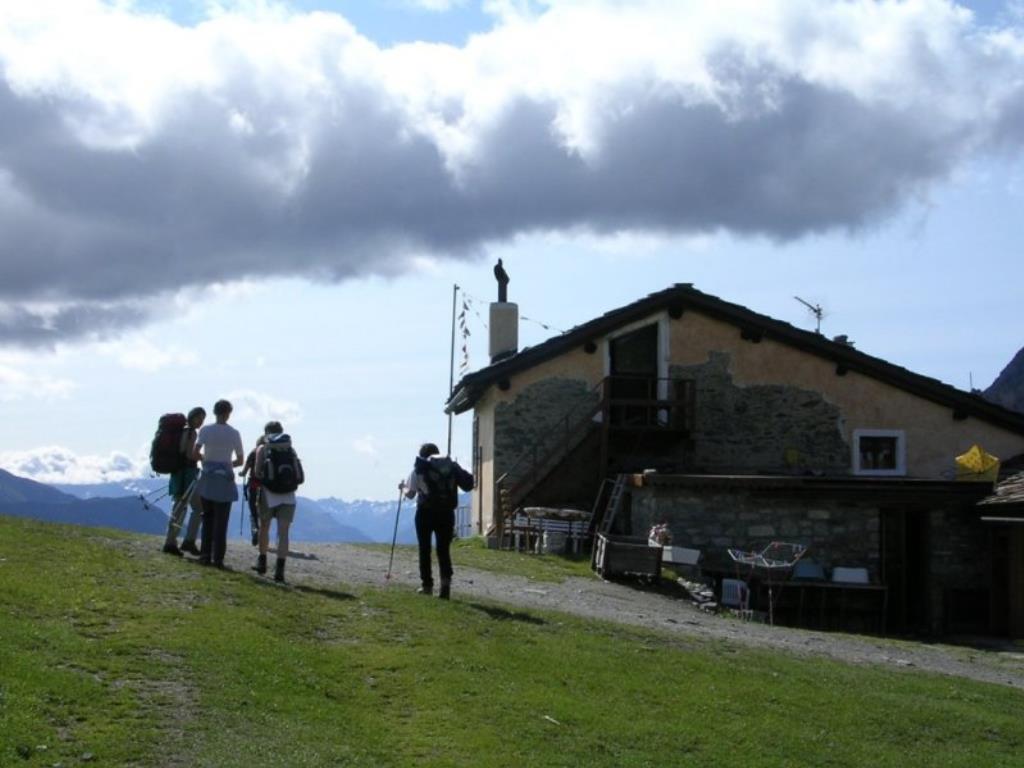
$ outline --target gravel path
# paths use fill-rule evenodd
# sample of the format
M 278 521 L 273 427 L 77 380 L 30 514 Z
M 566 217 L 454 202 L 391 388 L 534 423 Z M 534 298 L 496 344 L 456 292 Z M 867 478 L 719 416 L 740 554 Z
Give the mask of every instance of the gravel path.
M 823 657 L 855 664 L 875 664 L 899 670 L 916 669 L 1024 689 L 1024 648 L 1008 643 L 983 647 L 942 645 L 769 626 L 706 613 L 680 599 L 594 578 L 570 578 L 561 583 L 543 582 L 468 568 L 458 568 L 452 586 L 453 599 L 478 598 L 521 608 L 558 611 L 585 618 L 616 622 L 690 637 L 729 641 L 746 646 Z M 415 589 L 419 581 L 414 552 L 406 548 L 396 550 L 391 580 L 385 582 L 389 553 L 345 544 L 296 544 L 288 564 L 287 578 L 291 584 L 326 585 L 344 584 Z M 245 571 L 254 563 L 254 550 L 230 543 L 227 561 L 230 567 Z

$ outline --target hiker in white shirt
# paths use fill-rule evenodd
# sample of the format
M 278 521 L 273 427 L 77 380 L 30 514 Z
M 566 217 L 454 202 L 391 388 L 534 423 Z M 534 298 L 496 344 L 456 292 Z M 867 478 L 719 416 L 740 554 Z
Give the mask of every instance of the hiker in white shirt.
M 194 458 L 202 461 L 202 470 L 197 487 L 203 506 L 203 525 L 200 564 L 224 568 L 228 522 L 231 506 L 238 497 L 234 468 L 244 464 L 244 453 L 240 433 L 227 423 L 232 411 L 232 404 L 226 400 L 220 400 L 213 406 L 216 423 L 206 425 L 199 431 L 194 451 Z

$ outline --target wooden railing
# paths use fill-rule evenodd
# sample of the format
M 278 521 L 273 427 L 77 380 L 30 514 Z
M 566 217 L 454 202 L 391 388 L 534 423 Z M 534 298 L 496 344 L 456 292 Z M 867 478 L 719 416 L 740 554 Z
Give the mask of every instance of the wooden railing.
M 583 396 L 538 439 L 526 447 L 495 482 L 494 499 L 496 505 L 499 542 L 503 537 L 505 526 L 528 495 L 595 429 L 603 430 L 603 446 L 607 445 L 608 431 L 637 431 L 688 434 L 693 425 L 695 382 L 686 379 L 610 376 L 603 379 Z M 607 456 L 603 447 L 602 454 L 597 479 L 603 478 L 607 469 Z

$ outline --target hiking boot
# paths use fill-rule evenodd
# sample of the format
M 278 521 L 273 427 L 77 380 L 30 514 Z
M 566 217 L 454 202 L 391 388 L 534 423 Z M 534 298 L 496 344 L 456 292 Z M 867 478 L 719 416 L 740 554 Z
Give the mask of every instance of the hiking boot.
M 277 558 L 275 567 L 274 580 L 276 582 L 284 583 L 285 581 L 284 574 L 286 559 L 284 558 Z
M 440 585 L 439 593 L 438 595 L 439 599 L 447 600 L 450 599 L 450 580 L 442 579 Z
M 164 553 L 174 555 L 178 557 L 182 557 L 183 553 L 176 544 L 168 542 L 163 546 L 162 551 Z
M 259 536 L 258 531 L 254 530 L 251 535 L 251 543 L 253 547 L 258 546 L 259 542 Z
M 187 553 L 197 556 L 201 556 L 201 552 L 194 541 L 185 541 L 181 544 L 180 549 L 181 551 Z
M 424 585 L 417 589 L 417 594 L 428 595 L 428 596 L 433 594 L 433 585 Z
M 256 565 L 253 568 L 258 574 L 263 575 L 267 572 L 267 558 L 266 554 L 259 554 L 258 556 Z

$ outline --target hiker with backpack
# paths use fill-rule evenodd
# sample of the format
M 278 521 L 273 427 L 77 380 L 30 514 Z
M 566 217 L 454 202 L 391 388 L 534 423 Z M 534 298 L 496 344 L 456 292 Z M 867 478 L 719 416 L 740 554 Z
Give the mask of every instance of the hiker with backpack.
M 426 595 L 433 594 L 433 581 L 431 557 L 431 535 L 435 537 L 440 580 L 439 599 L 449 599 L 451 581 L 453 574 L 450 553 L 450 544 L 454 537 L 455 517 L 459 490 L 468 491 L 474 487 L 474 477 L 449 457 L 440 457 L 438 447 L 432 443 L 425 443 L 421 447 L 412 472 L 407 479 L 399 484 L 399 489 L 410 499 L 417 497 L 417 507 L 415 523 L 419 552 L 419 565 L 421 585 L 417 592 Z
M 258 546 L 260 517 L 259 508 L 259 501 L 261 494 L 260 484 L 255 471 L 256 454 L 258 449 L 265 442 L 265 435 L 261 435 L 257 440 L 256 445 L 249 453 L 247 457 L 241 473 L 243 496 L 249 510 L 251 539 L 252 546 Z
M 199 563 L 223 568 L 226 549 L 227 530 L 231 506 L 239 497 L 233 468 L 242 466 L 245 456 L 239 432 L 227 424 L 233 409 L 229 400 L 218 400 L 214 406 L 215 423 L 204 426 L 199 431 L 193 451 L 193 459 L 202 461 L 202 469 L 195 491 L 201 497 L 203 512 L 202 542 Z
M 265 424 L 263 444 L 257 447 L 254 464 L 254 474 L 259 483 L 259 553 L 254 570 L 261 575 L 266 573 L 271 519 L 277 519 L 277 555 L 273 580 L 283 583 L 289 544 L 289 529 L 294 517 L 296 506 L 296 490 L 304 481 L 304 474 L 301 463 L 291 444 L 291 438 L 284 431 L 280 422 L 272 421 Z
M 202 516 L 202 508 L 198 494 L 194 493 L 198 472 L 197 464 L 192 455 L 198 432 L 205 420 L 206 412 L 202 407 L 195 407 L 189 411 L 179 437 L 170 441 L 176 443 L 173 465 L 179 467 L 170 473 L 168 494 L 172 499 L 172 508 L 163 553 L 179 556 L 186 552 L 198 555 L 200 551 L 195 544 Z M 160 446 L 161 434 L 159 429 L 151 455 L 151 463 L 160 463 L 165 466 L 159 458 L 154 461 L 156 454 L 166 449 Z M 192 511 L 181 547 L 177 546 L 177 536 L 185 520 L 185 516 L 190 507 Z M 162 439 L 167 441 L 171 434 Z

